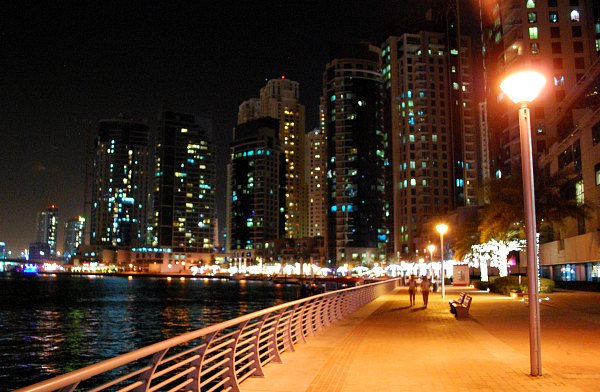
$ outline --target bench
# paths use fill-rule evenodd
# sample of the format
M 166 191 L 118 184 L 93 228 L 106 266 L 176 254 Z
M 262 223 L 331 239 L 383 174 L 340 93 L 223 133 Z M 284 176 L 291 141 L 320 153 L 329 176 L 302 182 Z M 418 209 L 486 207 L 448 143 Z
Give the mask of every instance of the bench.
M 449 303 L 450 308 L 450 312 L 454 314 L 455 313 L 453 305 L 454 304 L 462 305 L 463 302 L 465 297 L 465 293 L 463 292 L 462 291 L 459 295 L 459 296 L 458 300 L 452 300 L 448 301 Z
M 456 318 L 464 318 L 468 317 L 468 314 L 470 306 L 472 301 L 472 297 L 470 296 L 465 296 L 463 303 L 459 305 L 458 304 L 454 304 L 452 305 L 454 309 L 453 313 L 454 313 Z

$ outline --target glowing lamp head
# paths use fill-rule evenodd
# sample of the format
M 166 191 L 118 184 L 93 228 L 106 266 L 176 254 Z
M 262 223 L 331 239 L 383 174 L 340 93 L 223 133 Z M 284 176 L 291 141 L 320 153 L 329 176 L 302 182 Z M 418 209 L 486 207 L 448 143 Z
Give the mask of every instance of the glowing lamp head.
M 511 75 L 504 79 L 500 86 L 503 92 L 515 103 L 528 103 L 534 100 L 540 93 L 546 82 L 545 77 L 540 73 L 533 71 L 523 71 Z
M 444 224 L 439 224 L 435 226 L 438 233 L 442 235 L 446 233 L 448 230 L 448 225 Z
M 433 253 L 435 249 L 435 245 L 433 244 L 429 244 L 427 247 L 427 248 L 429 251 L 429 252 Z

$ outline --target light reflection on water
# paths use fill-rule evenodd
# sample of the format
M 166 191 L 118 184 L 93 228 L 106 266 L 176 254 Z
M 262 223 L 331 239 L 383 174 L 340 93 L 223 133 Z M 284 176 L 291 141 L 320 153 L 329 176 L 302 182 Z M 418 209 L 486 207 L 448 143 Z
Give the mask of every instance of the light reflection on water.
M 112 277 L 58 276 L 10 277 L 2 276 L 0 282 L 0 390 L 11 390 L 109 358 L 187 332 L 298 298 L 297 286 L 274 285 L 269 282 L 233 281 L 218 279 L 190 279 L 140 278 Z

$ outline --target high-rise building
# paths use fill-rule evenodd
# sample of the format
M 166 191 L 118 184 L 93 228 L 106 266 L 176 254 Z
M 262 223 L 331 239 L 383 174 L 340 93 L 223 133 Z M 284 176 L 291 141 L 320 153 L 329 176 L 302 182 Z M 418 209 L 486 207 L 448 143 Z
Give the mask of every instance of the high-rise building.
M 70 260 L 72 256 L 76 253 L 77 249 L 83 242 L 85 226 L 85 217 L 80 216 L 69 219 L 65 225 L 64 238 L 64 243 L 63 256 L 65 260 Z
M 539 157 L 538 165 L 545 172 L 562 179 L 571 178 L 570 184 L 565 180 L 561 187 L 561 197 L 568 197 L 578 205 L 588 204 L 588 213 L 562 221 L 552 227 L 545 225 L 537 226 L 540 234 L 539 258 L 541 275 L 557 281 L 600 281 L 600 210 L 596 207 L 600 196 L 600 61 L 598 58 L 579 81 L 576 87 L 568 92 L 555 116 L 550 122 L 557 125 L 560 133 L 566 135 L 551 146 L 548 152 Z M 568 210 L 570 205 L 555 207 Z
M 279 123 L 277 119 L 265 117 L 240 124 L 235 127 L 231 150 L 231 158 L 228 169 L 228 225 L 227 248 L 234 258 L 250 260 L 263 253 L 266 242 L 282 238 L 285 227 L 284 211 L 285 189 L 285 163 L 278 138 Z
M 326 190 L 327 184 L 326 178 L 327 156 L 327 143 L 325 131 L 324 105 L 321 105 L 321 127 L 307 133 L 307 152 L 308 178 L 307 182 L 308 186 L 308 218 L 309 222 L 308 229 L 308 237 L 325 237 L 326 232 L 327 212 L 326 206 L 327 194 Z
M 152 160 L 150 140 L 150 131 L 147 125 L 121 116 L 120 118 L 100 121 L 98 125 L 98 135 L 95 142 L 94 155 L 94 166 L 92 186 L 92 198 L 90 226 L 90 245 L 112 246 L 119 248 L 135 247 L 144 245 L 149 237 L 149 215 L 152 210 L 150 188 Z
M 58 207 L 53 204 L 48 206 L 45 210 L 39 211 L 37 219 L 37 243 L 45 243 L 49 245 L 49 254 L 45 254 L 46 258 L 54 258 L 57 254 L 58 224 Z
M 157 132 L 154 200 L 154 241 L 156 245 L 181 252 L 212 252 L 214 244 L 215 206 L 215 164 L 214 147 L 209 137 L 213 122 L 198 115 L 165 110 L 160 113 Z
M 384 256 L 387 237 L 385 191 L 386 146 L 387 140 L 383 125 L 382 79 L 380 61 L 381 50 L 363 42 L 354 46 L 341 47 L 326 66 L 323 78 L 323 91 L 327 142 L 327 237 L 328 259 L 333 265 L 350 264 L 372 264 Z
M 305 106 L 299 103 L 299 83 L 282 77 L 281 79 L 273 79 L 268 81 L 267 85 L 260 90 L 260 111 L 262 116 L 275 118 L 279 120 L 279 142 L 286 162 L 285 177 L 285 238 L 300 238 L 306 236 L 308 220 L 307 195 L 307 185 L 305 179 Z
M 388 251 L 399 257 L 411 256 L 424 249 L 430 237 L 434 235 L 432 220 L 458 207 L 476 205 L 477 167 L 477 138 L 471 68 L 471 43 L 467 36 L 455 41 L 448 38 L 451 33 L 422 31 L 417 34 L 404 34 L 399 37 L 392 36 L 387 39 L 382 50 L 384 84 L 386 108 L 386 127 L 390 133 L 391 178 L 389 183 L 392 188 L 388 194 L 391 211 L 390 223 L 392 234 Z
M 260 99 L 256 98 L 252 98 L 242 102 L 239 107 L 237 124 L 241 124 L 261 117 L 261 110 Z
M 492 176 L 498 178 L 520 170 L 520 149 L 518 115 L 515 105 L 500 91 L 499 84 L 508 74 L 525 68 L 537 70 L 545 74 L 548 84 L 531 105 L 532 147 L 534 157 L 544 153 L 553 142 L 562 137 L 558 131 L 549 126 L 549 121 L 569 91 L 573 89 L 595 59 L 598 48 L 594 26 L 593 10 L 598 10 L 598 2 L 590 0 L 480 0 L 483 32 L 482 38 L 486 79 L 486 93 L 490 141 L 490 157 Z

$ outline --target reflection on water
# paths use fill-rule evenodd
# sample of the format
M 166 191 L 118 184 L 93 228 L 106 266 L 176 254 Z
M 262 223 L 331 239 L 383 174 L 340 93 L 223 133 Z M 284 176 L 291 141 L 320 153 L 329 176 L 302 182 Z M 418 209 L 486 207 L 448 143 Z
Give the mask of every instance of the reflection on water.
M 4 277 L 0 278 L 0 390 L 11 390 L 109 358 L 190 331 L 297 298 L 297 286 L 274 285 L 268 282 L 234 281 L 218 279 L 190 279 L 142 278 L 67 276 Z

